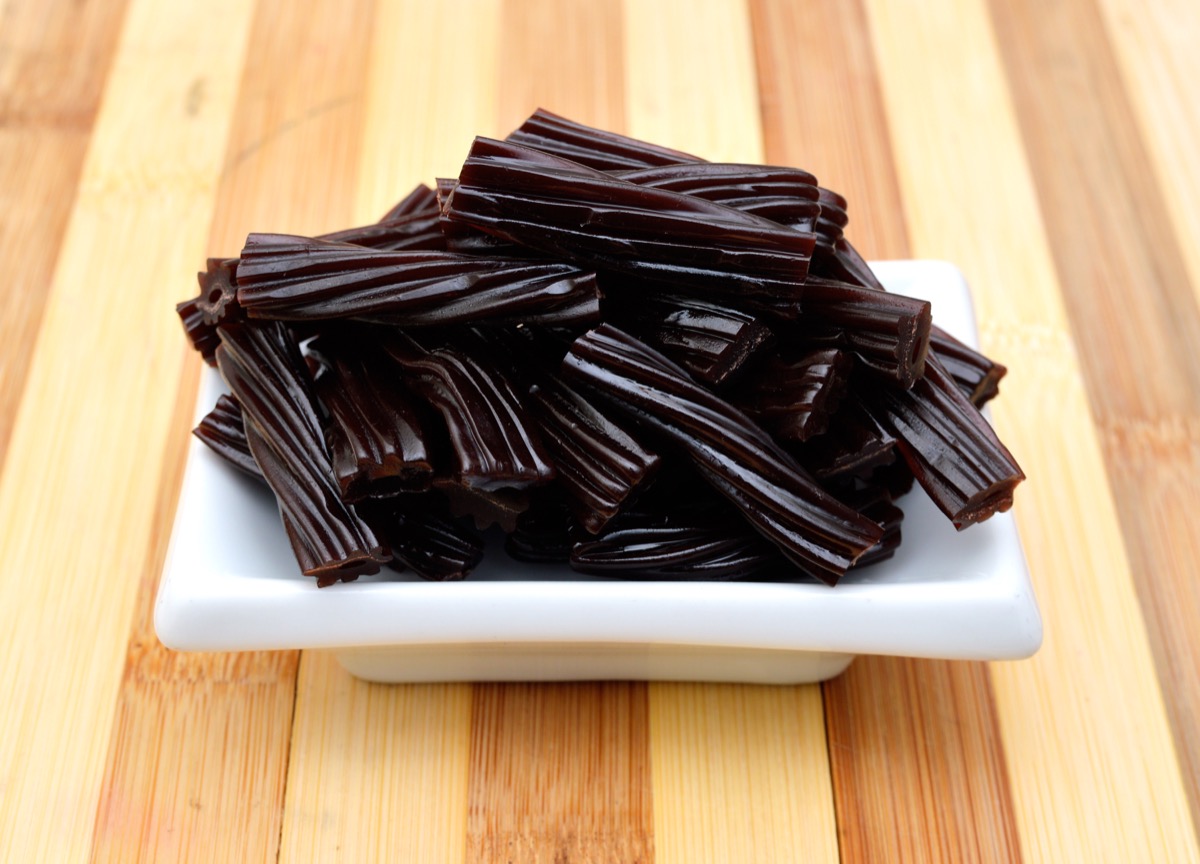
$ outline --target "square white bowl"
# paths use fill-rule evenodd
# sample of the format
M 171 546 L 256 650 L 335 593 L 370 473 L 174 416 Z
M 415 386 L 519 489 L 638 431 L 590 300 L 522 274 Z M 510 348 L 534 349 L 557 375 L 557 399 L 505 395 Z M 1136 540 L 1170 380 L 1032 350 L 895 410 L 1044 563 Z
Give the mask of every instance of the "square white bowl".
M 1009 512 L 958 533 L 919 488 L 898 502 L 905 512 L 902 543 L 894 558 L 849 574 L 834 589 L 817 583 L 731 583 L 618 581 L 580 575 L 563 565 L 532 565 L 511 560 L 491 537 L 485 560 L 466 582 L 432 583 L 391 571 L 322 589 L 298 571 L 271 495 L 262 486 L 229 467 L 193 437 L 155 611 L 155 628 L 165 646 L 190 651 L 330 649 L 353 675 L 376 681 L 653 679 L 790 683 L 823 680 L 840 673 L 858 653 L 953 659 L 1016 659 L 1030 656 L 1041 644 L 1042 626 L 1014 520 Z M 977 341 L 968 285 L 955 265 L 937 261 L 895 261 L 871 265 L 890 290 L 932 301 L 936 323 L 971 345 Z M 216 371 L 206 368 L 197 404 L 197 421 L 225 389 Z

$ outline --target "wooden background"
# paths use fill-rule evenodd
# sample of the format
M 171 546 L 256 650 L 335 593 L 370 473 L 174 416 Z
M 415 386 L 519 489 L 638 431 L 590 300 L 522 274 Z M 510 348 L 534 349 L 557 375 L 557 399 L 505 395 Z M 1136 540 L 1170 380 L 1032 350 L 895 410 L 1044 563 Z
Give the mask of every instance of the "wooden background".
M 671 0 L 350 0 L 313 5 L 284 0 L 3 0 L 0 16 L 0 861 L 311 860 L 637 862 L 1196 861 L 1200 802 L 1200 181 L 1200 5 L 1190 0 L 931 0 Z M 784 688 L 663 684 L 373 686 L 354 681 L 321 653 L 178 655 L 157 644 L 149 617 L 175 505 L 198 371 L 172 311 L 206 255 L 236 252 L 249 229 L 316 233 L 376 218 L 415 183 L 455 172 L 473 134 L 503 135 L 537 105 L 718 160 L 763 160 L 806 167 L 851 199 L 850 236 L 869 257 L 937 257 L 957 262 L 975 288 L 984 348 L 1011 366 L 994 420 L 1032 479 L 1019 490 L 1016 512 L 1045 619 L 1045 648 L 1031 661 L 988 665 L 865 657 L 828 685 Z

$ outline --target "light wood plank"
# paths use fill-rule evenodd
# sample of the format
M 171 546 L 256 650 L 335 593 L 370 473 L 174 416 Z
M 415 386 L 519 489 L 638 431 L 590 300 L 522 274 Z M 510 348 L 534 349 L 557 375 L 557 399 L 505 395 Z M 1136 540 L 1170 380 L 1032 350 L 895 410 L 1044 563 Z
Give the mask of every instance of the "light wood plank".
M 277 857 L 299 653 L 182 654 L 166 650 L 153 635 L 152 612 L 192 419 L 198 358 L 189 353 L 180 386 L 150 547 L 146 560 L 99 813 L 93 858 L 99 860 L 270 860 Z M 257 7 L 228 142 L 208 254 L 236 254 L 248 229 L 315 233 L 349 225 L 359 136 L 361 129 L 366 62 L 364 53 L 346 49 L 369 38 L 374 0 L 302 8 L 280 0 L 261 0 Z M 196 290 L 188 275 L 203 263 L 202 255 L 176 281 L 179 300 Z M 322 51 L 331 40 L 342 50 Z
M 837 862 L 839 855 L 820 689 L 817 685 L 791 687 L 655 683 L 650 686 L 650 749 L 654 782 L 654 834 L 659 862 L 794 862 Z
M 1200 77 L 1200 5 L 1188 0 L 1153 0 L 1144 3 L 1131 0 L 1097 0 L 1109 38 L 1115 53 L 1137 122 L 1150 157 L 1147 172 L 1152 174 L 1170 212 L 1174 237 L 1187 266 L 1193 290 L 1200 299 L 1200 157 L 1200 103 L 1197 99 L 1196 83 Z
M 352 678 L 331 655 L 320 652 L 303 652 L 279 861 L 392 861 L 453 862 L 465 860 L 468 743 L 470 734 L 471 689 L 461 685 L 374 685 Z
M 0 558 L 6 566 L 0 586 L 0 703 L 9 706 L 0 720 L 0 756 L 4 793 L 0 809 L 0 859 L 19 861 L 81 859 L 89 847 L 139 577 L 149 543 L 181 363 L 178 325 L 169 313 L 178 278 L 202 258 L 251 14 L 245 4 L 230 2 L 160 4 L 135 0 L 129 8 L 82 174 L 78 198 L 66 233 L 0 488 Z M 208 97 L 197 107 L 187 95 L 202 82 Z
M 4 46 L 0 53 L 0 261 L 7 284 L 0 292 L 0 467 L 4 459 L 47 297 L 53 271 L 72 205 L 103 86 L 109 70 L 125 10 L 125 0 L 111 0 L 80 6 L 70 0 L 52 0 L 42 3 L 6 4 L 0 14 L 0 30 Z
M 1012 806 L 986 665 L 874 657 L 859 659 L 843 676 L 823 686 L 842 861 L 1019 860 Z M 907 230 L 873 51 L 861 3 L 832 0 L 812 3 L 756 2 L 754 8 L 768 162 L 802 165 L 849 198 L 851 218 L 848 236 L 870 258 L 910 258 Z
M 868 6 L 914 253 L 958 262 L 974 287 L 985 351 L 1022 359 L 1013 363 L 993 415 L 999 431 L 1033 479 L 1017 495 L 1016 513 L 1045 621 L 1046 643 L 1033 660 L 993 666 L 993 681 L 1023 853 L 1031 861 L 1195 860 L 1198 854 L 1188 818 L 1186 799 L 1112 501 L 1037 202 L 984 3 L 939 2 L 904 8 L 870 0 Z
M 712 161 L 761 161 L 763 150 L 762 131 L 750 14 L 746 0 L 666 0 L 652 4 L 625 0 L 625 75 L 626 113 L 631 134 L 652 142 L 683 150 Z
M 1176 244 L 1168 210 L 1158 186 L 1101 17 L 1092 0 L 1068 0 L 1048 9 L 1030 3 L 992 4 L 993 21 L 1010 80 L 1066 304 L 1083 362 L 1082 369 L 1098 426 L 1133 571 L 1191 799 L 1193 815 L 1200 825 L 1200 642 L 1200 580 L 1195 579 L 1200 550 L 1200 355 L 1200 281 L 1191 286 L 1182 250 Z
M 611 862 L 650 862 L 656 860 L 650 806 L 651 793 L 646 686 L 639 683 L 476 684 L 472 733 L 467 860 L 473 862 L 525 862 L 547 864 L 564 861 Z
M 327 656 L 304 654 L 300 667 L 281 841 L 282 860 L 327 860 L 340 846 L 345 860 L 464 861 L 467 812 L 467 769 L 470 749 L 471 687 L 467 685 L 378 687 L 353 680 Z M 354 222 L 376 219 L 418 182 L 432 183 L 436 176 L 455 176 L 474 135 L 493 132 L 496 113 L 496 43 L 499 3 L 464 0 L 434 4 L 408 0 L 379 0 L 367 53 L 366 116 L 357 158 L 358 178 L 354 199 Z
M 499 125 L 502 135 L 508 134 L 538 106 L 600 128 L 620 131 L 624 124 L 624 85 L 623 29 L 620 0 L 503 0 L 501 22 Z
M 669 862 L 745 860 L 791 861 L 802 847 L 807 861 L 836 861 L 838 853 L 820 689 L 817 685 L 798 687 L 751 687 L 651 684 L 649 697 L 656 861 Z M 749 8 L 737 0 L 706 0 L 700 3 L 672 2 L 649 5 L 629 0 L 625 5 L 628 133 L 712 159 L 757 162 L 763 161 L 762 131 Z

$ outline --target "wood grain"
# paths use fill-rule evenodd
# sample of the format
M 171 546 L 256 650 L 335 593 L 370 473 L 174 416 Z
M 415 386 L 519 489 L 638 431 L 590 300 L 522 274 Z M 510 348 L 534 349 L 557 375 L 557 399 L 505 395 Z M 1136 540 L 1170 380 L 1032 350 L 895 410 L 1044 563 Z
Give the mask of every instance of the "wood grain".
M 1012 803 L 986 665 L 869 656 L 856 661 L 844 675 L 823 686 L 842 861 L 1019 861 Z M 858 2 L 783 3 L 758 1 L 754 7 L 768 162 L 803 166 L 850 200 L 848 236 L 868 258 L 907 258 L 910 250 L 883 102 L 865 12 Z
M 69 0 L 4 4 L 0 13 L 0 168 L 0 258 L 7 279 L 0 296 L 0 415 L 0 467 L 4 459 L 47 297 L 53 270 L 71 210 L 92 127 L 125 12 L 126 0 L 109 0 L 79 6 Z
M 472 729 L 467 860 L 474 862 L 640 862 L 646 864 L 654 860 L 646 685 L 613 682 L 568 684 L 476 684 Z
M 1198 854 L 1154 668 L 1083 387 L 1030 172 L 985 5 L 946 1 L 900 10 L 882 1 L 867 4 L 914 254 L 957 261 L 972 282 L 985 350 L 1005 357 L 1019 351 L 994 410 L 995 425 L 1033 480 L 1017 493 L 1016 514 L 1045 622 L 1046 642 L 1033 660 L 992 666 L 992 677 L 1023 855 L 1029 861 L 1195 860 Z
M 820 690 L 816 685 L 780 687 L 735 685 L 654 683 L 650 687 L 651 750 L 655 795 L 654 833 L 658 862 L 792 862 L 801 852 L 805 862 L 837 862 L 838 846 Z
M 500 69 L 504 71 L 499 88 L 499 124 L 502 136 L 518 126 L 538 106 L 600 128 L 622 131 L 624 124 L 623 18 L 620 0 L 502 0 L 500 26 Z
M 1071 321 L 1133 571 L 1191 799 L 1193 816 L 1200 825 L 1200 643 L 1193 622 L 1200 619 L 1200 583 L 1195 574 L 1200 555 L 1200 358 L 1200 282 L 1190 291 L 1189 275 L 1159 189 L 1098 10 L 1092 2 L 1065 0 L 1048 8 L 1033 3 L 992 3 L 992 16 L 1008 74 L 1068 314 Z M 1073 134 L 1061 135 L 1064 123 Z
M 295 713 L 280 850 L 283 859 L 326 859 L 455 862 L 464 861 L 467 814 L 467 770 L 471 737 L 471 685 L 373 687 L 353 679 L 328 656 L 304 654 L 296 686 Z M 366 40 L 365 123 L 354 164 L 358 175 L 351 222 L 375 220 L 418 182 L 431 182 L 436 176 L 455 176 L 473 135 L 489 131 L 495 122 L 494 77 L 498 5 L 463 1 L 433 4 L 411 0 L 378 0 L 370 40 Z M 454 64 L 430 63 L 430 49 L 454 44 L 460 53 Z
M 0 701 L 11 708 L 0 718 L 0 765 L 4 766 L 0 858 L 7 860 L 78 860 L 90 849 L 104 764 L 142 567 L 153 538 L 153 521 L 182 359 L 177 325 L 168 313 L 174 279 L 203 253 L 250 14 L 235 2 L 159 4 L 134 1 L 128 11 L 81 176 L 78 194 L 63 243 L 0 485 L 0 556 L 7 570 L 0 587 L 0 652 L 6 659 Z M 202 81 L 210 96 L 193 111 L 188 92 Z M 207 26 L 213 16 L 223 22 L 219 30 Z
M 837 842 L 819 687 L 708 687 L 701 685 L 652 684 L 649 693 L 656 861 L 665 862 L 725 861 L 730 860 L 791 861 L 798 838 L 803 837 L 807 861 L 836 861 Z M 750 15 L 746 3 L 716 0 L 694 3 L 645 4 L 626 2 L 626 80 L 628 132 L 650 141 L 677 146 L 706 158 L 758 162 L 763 159 Z
M 153 635 L 152 608 L 174 512 L 174 497 L 161 500 L 154 519 L 155 536 L 144 569 L 99 814 L 93 859 L 116 861 L 181 859 L 259 861 L 277 856 L 298 664 L 298 653 L 182 654 L 165 649 Z M 236 254 L 248 229 L 314 233 L 349 224 L 355 160 L 346 156 L 358 147 L 367 61 L 361 52 L 341 52 L 333 63 L 320 50 L 330 40 L 348 44 L 368 39 L 374 5 L 369 1 L 301 10 L 293 4 L 264 0 L 258 4 L 249 36 L 249 49 L 231 124 L 207 254 Z M 189 353 L 179 391 L 164 471 L 182 465 L 191 423 L 199 361 Z M 180 299 L 196 291 L 194 283 L 181 279 L 175 291 Z M 190 94 L 201 106 L 206 97 L 202 86 Z M 325 171 L 304 170 L 310 164 L 326 164 Z M 188 269 L 203 265 L 203 254 Z
M 284 817 L 279 854 L 279 861 L 379 861 L 464 862 L 471 691 L 466 685 L 373 685 L 351 677 L 328 653 L 308 651 L 302 654 Z
M 1200 299 L 1200 188 L 1200 162 L 1194 157 L 1200 150 L 1200 109 L 1197 105 L 1195 84 L 1200 78 L 1200 54 L 1194 49 L 1200 42 L 1200 6 L 1188 0 L 1154 0 L 1145 3 L 1128 0 L 1098 0 L 1108 38 L 1120 66 L 1121 78 L 1149 156 L 1149 169 L 1169 211 L 1174 242 L 1185 261 L 1194 295 Z

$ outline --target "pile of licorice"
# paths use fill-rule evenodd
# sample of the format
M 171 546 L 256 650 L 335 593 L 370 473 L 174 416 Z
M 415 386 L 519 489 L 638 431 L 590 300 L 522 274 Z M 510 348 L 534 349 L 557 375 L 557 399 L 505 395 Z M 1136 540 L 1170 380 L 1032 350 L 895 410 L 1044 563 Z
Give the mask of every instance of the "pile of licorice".
M 899 543 L 902 512 L 892 501 L 917 481 L 959 529 L 1009 508 L 1022 472 L 978 410 L 995 392 L 1005 369 L 932 325 L 929 303 L 887 292 L 845 236 L 847 202 L 801 169 L 711 162 L 538 111 L 504 141 L 477 138 L 458 177 L 419 187 L 375 224 L 316 237 L 252 233 L 238 258 L 210 259 L 197 296 L 177 307 L 191 342 L 230 387 L 194 434 L 234 465 L 266 482 L 274 494 L 300 570 L 324 586 L 391 566 L 432 580 L 463 579 L 483 558 L 482 530 L 498 523 L 507 534 L 505 550 L 520 561 L 564 561 L 579 572 L 655 580 L 748 579 L 837 581 L 848 570 L 890 557 Z

